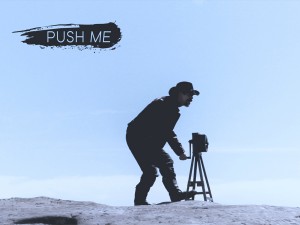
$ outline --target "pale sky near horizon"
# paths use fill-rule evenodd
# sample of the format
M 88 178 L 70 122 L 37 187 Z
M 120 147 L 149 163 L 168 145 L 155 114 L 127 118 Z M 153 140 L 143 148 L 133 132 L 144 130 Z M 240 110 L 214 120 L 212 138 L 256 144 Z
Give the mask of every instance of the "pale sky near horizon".
M 125 142 L 126 125 L 154 98 L 167 95 L 169 88 L 184 80 L 191 81 L 201 94 L 196 97 L 189 108 L 181 108 L 181 117 L 174 130 L 187 151 L 192 132 L 206 133 L 210 143 L 208 152 L 203 156 L 215 202 L 223 204 L 268 204 L 300 207 L 296 192 L 300 187 L 299 147 L 300 119 L 299 61 L 300 51 L 300 2 L 291 0 L 231 1 L 204 0 L 172 1 L 19 1 L 1 1 L 0 14 L 1 23 L 0 112 L 0 198 L 45 196 L 78 200 L 88 200 L 110 205 L 132 205 L 134 189 L 141 173 Z M 74 49 L 44 49 L 22 43 L 23 38 L 12 31 L 57 24 L 90 24 L 114 22 L 121 28 L 122 38 L 116 50 L 94 52 L 89 50 L 81 51 Z M 175 168 L 181 189 L 185 191 L 190 161 L 179 161 L 170 148 L 166 146 L 167 151 L 175 161 Z M 149 197 L 150 202 L 167 201 L 168 197 L 159 177 Z

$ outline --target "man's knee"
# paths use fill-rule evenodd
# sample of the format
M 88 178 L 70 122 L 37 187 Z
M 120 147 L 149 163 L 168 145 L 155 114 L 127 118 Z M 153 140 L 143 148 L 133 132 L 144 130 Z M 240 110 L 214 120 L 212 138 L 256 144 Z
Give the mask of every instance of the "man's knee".
M 145 170 L 143 170 L 143 176 L 144 176 L 150 179 L 150 178 L 155 179 L 156 179 L 157 176 L 158 178 L 158 172 L 156 168 L 154 167 L 150 167 L 152 168 L 148 168 Z
M 176 177 L 176 176 L 173 165 L 173 160 L 170 161 L 160 168 L 160 172 L 163 177 L 168 178 L 172 178 Z
M 154 183 L 156 179 L 157 176 L 158 178 L 158 173 L 156 168 L 154 167 L 150 168 L 152 169 L 148 168 L 147 170 L 143 170 L 143 173 L 141 177 L 140 183 L 141 185 L 152 186 Z

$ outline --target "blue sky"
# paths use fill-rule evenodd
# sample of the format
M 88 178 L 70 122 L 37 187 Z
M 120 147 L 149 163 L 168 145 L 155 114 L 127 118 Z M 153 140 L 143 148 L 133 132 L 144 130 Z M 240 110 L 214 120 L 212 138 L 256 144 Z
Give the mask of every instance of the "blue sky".
M 134 188 L 139 179 L 140 171 L 125 143 L 126 125 L 153 99 L 167 94 L 170 87 L 183 80 L 191 81 L 201 93 L 188 108 L 181 108 L 181 116 L 175 130 L 186 150 L 193 131 L 207 134 L 210 143 L 209 152 L 203 156 L 215 201 L 224 204 L 267 204 L 291 206 L 299 206 L 295 194 L 300 187 L 299 149 L 300 119 L 299 92 L 300 16 L 300 1 L 208 1 L 204 0 L 184 1 L 1 1 L 0 14 L 1 23 L 0 114 L 0 150 L 1 154 L 0 169 L 0 198 L 45 196 L 77 200 L 89 200 L 111 205 L 132 205 Z M 83 24 L 106 23 L 115 22 L 121 28 L 122 38 L 116 51 L 81 51 L 74 49 L 43 49 L 21 43 L 25 39 L 12 31 L 48 25 L 70 23 Z M 190 161 L 179 161 L 170 148 L 165 147 L 174 160 L 180 187 L 185 190 Z M 169 200 L 159 178 L 149 196 L 150 203 Z

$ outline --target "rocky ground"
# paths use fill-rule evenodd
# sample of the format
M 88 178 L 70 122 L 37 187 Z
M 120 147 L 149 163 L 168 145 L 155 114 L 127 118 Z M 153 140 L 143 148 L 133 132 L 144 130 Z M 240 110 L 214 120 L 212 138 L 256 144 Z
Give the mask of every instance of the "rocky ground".
M 41 225 L 45 224 L 56 225 L 98 225 L 131 224 L 143 225 L 148 224 L 166 224 L 173 225 L 192 224 L 205 225 L 209 224 L 228 225 L 288 225 L 286 224 L 300 225 L 300 208 L 267 206 L 268 205 L 223 205 L 215 203 L 198 201 L 184 201 L 175 203 L 158 205 L 144 206 L 121 206 L 116 207 L 88 202 L 73 201 L 48 198 L 44 197 L 36 198 L 18 198 L 4 199 L 0 200 L 0 225 L 7 225 L 20 224 Z

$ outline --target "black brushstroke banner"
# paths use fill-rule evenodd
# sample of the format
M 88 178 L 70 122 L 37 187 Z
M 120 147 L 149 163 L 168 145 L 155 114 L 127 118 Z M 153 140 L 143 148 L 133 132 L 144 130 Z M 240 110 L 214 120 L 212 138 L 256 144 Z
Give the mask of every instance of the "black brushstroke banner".
M 116 24 L 111 22 L 112 23 L 100 24 L 81 25 L 79 24 L 62 24 L 39 27 L 19 31 L 15 31 L 12 33 L 21 33 L 21 36 L 25 36 L 27 38 L 22 42 L 30 45 L 38 45 L 42 47 L 76 47 L 81 50 L 86 49 L 108 49 L 113 50 L 117 47 L 114 46 L 121 40 L 121 30 Z

